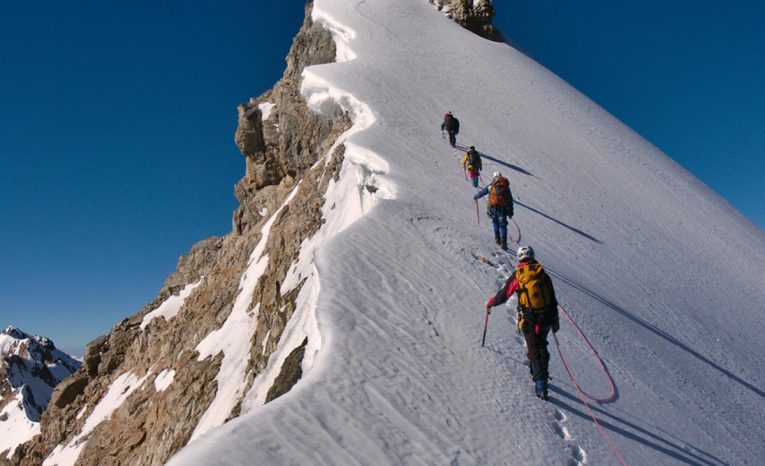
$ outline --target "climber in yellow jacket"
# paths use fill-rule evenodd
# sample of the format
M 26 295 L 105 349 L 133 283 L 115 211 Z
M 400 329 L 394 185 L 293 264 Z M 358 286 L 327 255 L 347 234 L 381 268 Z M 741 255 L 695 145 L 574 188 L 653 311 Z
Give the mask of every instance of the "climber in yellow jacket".
M 479 178 L 482 167 L 481 159 L 480 155 L 473 145 L 469 149 L 465 154 L 462 161 L 462 166 L 468 173 L 473 186 L 477 188 L 479 184 Z

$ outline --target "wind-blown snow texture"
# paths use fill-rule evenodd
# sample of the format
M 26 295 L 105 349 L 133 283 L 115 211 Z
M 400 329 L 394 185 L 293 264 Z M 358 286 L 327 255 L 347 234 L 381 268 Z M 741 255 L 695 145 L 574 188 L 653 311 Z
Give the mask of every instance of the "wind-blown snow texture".
M 484 301 L 498 289 L 512 265 L 512 255 L 497 252 L 485 215 L 477 227 L 472 193 L 459 167 L 460 156 L 445 144 L 438 130 L 442 115 L 449 109 L 462 121 L 458 143 L 475 145 L 484 154 L 484 171 L 508 174 L 517 199 L 515 220 L 553 276 L 560 302 L 569 309 L 605 361 L 617 385 L 617 400 L 593 409 L 628 464 L 761 464 L 765 442 L 763 377 L 765 310 L 765 234 L 658 150 L 544 68 L 507 45 L 483 40 L 451 22 L 425 1 L 393 0 L 360 1 L 316 0 L 313 19 L 331 26 L 339 43 L 338 63 L 307 68 L 304 86 L 309 102 L 319 82 L 338 103 L 357 101 L 367 105 L 374 118 L 369 127 L 348 137 L 347 145 L 383 159 L 395 199 L 383 200 L 315 254 L 321 289 L 315 306 L 322 343 L 311 370 L 291 392 L 200 437 L 175 456 L 171 464 L 616 464 L 616 460 L 588 416 L 553 349 L 551 402 L 534 399 L 521 338 L 515 333 L 512 306 L 491 314 L 486 347 L 480 348 Z M 598 396 L 608 392 L 596 363 L 563 318 L 560 340 L 584 389 Z M 487 256 L 496 266 L 476 261 L 474 255 Z

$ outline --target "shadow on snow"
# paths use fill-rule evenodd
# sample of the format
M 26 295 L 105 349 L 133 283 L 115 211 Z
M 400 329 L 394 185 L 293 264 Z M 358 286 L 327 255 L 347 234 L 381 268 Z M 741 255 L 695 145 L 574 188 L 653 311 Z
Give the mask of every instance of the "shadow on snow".
M 501 160 L 483 152 L 478 151 L 481 157 L 488 160 L 492 161 L 498 164 L 516 171 L 521 173 L 525 175 L 535 177 L 532 173 L 523 168 L 509 163 Z M 454 147 L 459 150 L 465 151 L 469 150 L 470 147 L 458 144 Z
M 548 219 L 565 228 L 581 236 L 599 244 L 603 244 L 603 242 L 591 235 L 586 233 L 578 228 L 573 227 L 550 216 L 539 210 L 525 204 L 517 200 L 514 200 L 514 203 Z
M 603 428 L 644 445 L 686 464 L 715 466 L 729 464 L 715 456 L 689 443 L 663 431 L 663 433 L 672 437 L 677 443 L 668 440 L 620 417 L 614 415 L 603 409 L 591 404 L 591 409 L 600 415 L 599 423 Z M 591 416 L 586 412 L 578 409 L 560 399 L 550 398 L 550 402 L 562 410 L 591 422 Z M 550 384 L 550 390 L 564 398 L 571 400 L 574 404 L 583 405 L 580 399 L 556 386 Z M 632 432 L 602 419 L 603 415 L 637 432 Z M 697 452 L 698 454 L 687 449 L 682 446 L 687 445 Z
M 760 397 L 765 397 L 765 393 L 759 388 L 744 380 L 735 374 L 712 361 L 687 345 L 679 341 L 669 334 L 642 318 L 636 316 L 624 309 L 578 283 L 547 267 L 544 268 L 550 275 L 577 290 L 585 294 L 598 302 L 615 311 L 621 315 L 671 344 L 682 350 L 741 385 Z M 510 255 L 515 255 L 514 251 L 509 251 Z

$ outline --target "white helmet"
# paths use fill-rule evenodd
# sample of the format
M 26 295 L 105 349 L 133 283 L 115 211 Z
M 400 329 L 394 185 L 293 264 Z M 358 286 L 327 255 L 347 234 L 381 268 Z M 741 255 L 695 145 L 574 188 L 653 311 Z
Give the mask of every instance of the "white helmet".
M 517 257 L 519 261 L 526 260 L 528 259 L 533 260 L 535 256 L 533 248 L 530 246 L 520 246 L 517 252 Z
M 493 173 L 493 175 L 492 179 L 495 180 L 501 177 L 501 173 L 498 171 L 497 171 Z

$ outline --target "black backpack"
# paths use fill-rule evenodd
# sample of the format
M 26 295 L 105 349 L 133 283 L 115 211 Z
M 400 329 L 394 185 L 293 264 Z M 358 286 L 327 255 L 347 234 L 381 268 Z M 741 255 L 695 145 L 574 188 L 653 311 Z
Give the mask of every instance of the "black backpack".
M 468 164 L 472 166 L 475 170 L 482 170 L 482 165 L 480 155 L 476 150 L 472 149 L 468 151 Z

